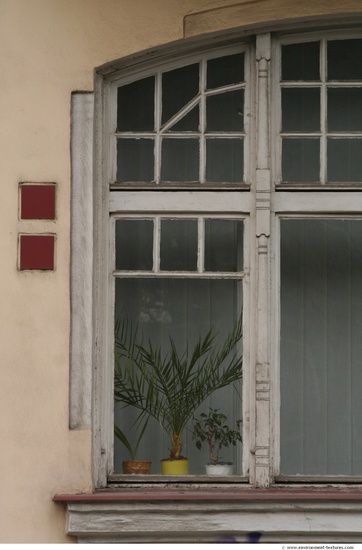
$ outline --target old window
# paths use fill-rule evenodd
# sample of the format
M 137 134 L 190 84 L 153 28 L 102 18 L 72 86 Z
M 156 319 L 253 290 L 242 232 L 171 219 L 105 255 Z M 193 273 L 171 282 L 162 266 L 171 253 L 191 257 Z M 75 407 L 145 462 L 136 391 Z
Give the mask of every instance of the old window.
M 115 303 L 114 316 L 109 320 L 115 329 L 117 342 L 119 325 L 126 319 L 128 330 L 137 331 L 137 342 L 151 346 L 166 357 L 174 345 L 180 356 L 191 355 L 199 339 L 203 340 L 211 329 L 214 338 L 212 345 L 216 352 L 239 321 L 245 308 L 243 287 L 249 255 L 244 249 L 244 239 L 248 233 L 247 206 L 241 195 L 249 192 L 250 181 L 248 156 L 250 125 L 248 121 L 250 80 L 249 48 L 245 46 L 226 49 L 147 71 L 141 78 L 137 73 L 112 85 L 109 93 L 110 110 L 114 113 L 110 165 L 111 216 L 110 220 L 111 270 L 110 300 Z M 219 409 L 227 418 L 227 422 L 234 431 L 242 430 L 243 401 L 241 380 L 215 391 L 195 409 L 182 435 L 182 455 L 189 459 L 189 475 L 203 475 L 208 457 L 207 444 L 200 453 L 192 439 L 193 418 L 212 409 Z M 170 438 L 159 426 L 156 418 L 148 422 L 136 456 L 152 461 L 152 474 L 160 474 L 160 460 L 169 456 Z M 136 421 L 140 411 L 133 407 L 122 408 L 122 401 L 115 404 L 115 424 L 134 449 L 143 426 Z M 247 468 L 242 444 L 222 449 L 220 459 L 234 463 L 234 473 L 243 476 Z M 113 477 L 122 473 L 122 461 L 132 458 L 122 440 L 116 437 L 114 448 Z M 232 354 L 242 355 L 245 342 L 241 338 Z M 219 368 L 225 368 L 226 360 Z
M 359 59 L 362 46 L 362 38 L 329 35 L 296 41 L 281 40 L 278 60 L 279 128 L 277 181 L 281 204 L 285 200 L 296 214 L 290 215 L 285 204 L 281 207 L 280 218 L 280 393 L 280 462 L 278 470 L 282 479 L 291 476 L 345 478 L 361 475 L 360 410 L 358 395 L 361 389 L 361 368 L 359 338 L 361 327 L 361 225 L 358 190 L 362 181 L 361 148 L 362 144 L 361 107 L 362 77 Z M 305 194 L 292 192 L 296 190 L 309 189 Z M 291 192 L 281 193 L 285 187 Z
M 203 338 L 212 327 L 216 336 L 215 344 L 224 338 L 237 322 L 242 309 L 243 245 L 243 221 L 238 219 L 206 217 L 176 217 L 156 216 L 148 219 L 123 217 L 115 220 L 116 234 L 115 305 L 115 322 L 126 316 L 128 323 L 138 328 L 138 336 L 147 345 L 150 340 L 154 349 L 160 349 L 164 355 L 170 352 L 170 338 L 181 356 L 188 350 L 193 350 L 199 338 Z M 160 460 L 169 456 L 170 439 L 153 421 L 148 424 L 139 448 L 138 457 L 152 461 L 152 472 L 158 473 Z M 241 417 L 240 387 L 235 389 L 232 384 L 212 394 L 194 413 L 207 412 L 209 407 L 221 409 L 227 416 L 229 424 L 237 430 L 237 422 Z M 182 434 L 182 455 L 189 458 L 189 474 L 205 474 L 205 455 L 197 450 L 191 436 L 191 423 Z M 115 423 L 135 447 L 138 435 L 134 422 L 140 412 L 133 408 L 122 408 L 118 402 L 115 408 Z M 122 473 L 121 459 L 125 460 L 128 453 L 120 441 L 115 440 L 115 473 Z M 234 463 L 239 473 L 241 469 L 241 449 L 223 449 L 223 458 Z M 180 415 L 187 398 L 184 394 L 179 405 Z
M 136 413 L 113 402 L 114 332 L 122 314 L 139 327 L 144 339 L 167 351 L 171 338 L 180 350 L 192 347 L 198 336 L 213 327 L 221 339 L 242 314 L 243 382 L 213 395 L 194 414 L 211 407 L 223 409 L 232 425 L 241 420 L 242 443 L 223 454 L 235 463 L 235 475 L 227 481 L 261 486 L 305 480 L 359 480 L 361 455 L 358 441 L 359 419 L 361 301 L 361 258 L 362 170 L 360 149 L 362 143 L 361 102 L 362 78 L 360 62 L 362 38 L 357 32 L 325 32 L 287 35 L 263 33 L 232 46 L 221 45 L 195 54 L 149 59 L 134 66 L 131 61 L 117 70 L 107 67 L 101 81 L 96 108 L 105 115 L 100 118 L 97 185 L 94 190 L 101 206 L 96 212 L 95 308 L 95 445 L 97 486 L 122 481 L 121 461 L 129 457 L 123 444 L 113 438 L 113 421 L 132 439 L 131 427 Z M 159 482 L 159 461 L 167 454 L 168 442 L 160 428 L 150 421 L 141 442 L 138 456 L 152 460 L 153 481 Z M 190 462 L 189 476 L 209 484 L 210 478 L 202 477 L 208 453 L 197 450 L 187 428 L 183 443 Z
M 361 138 L 362 122 L 361 99 L 362 101 L 361 70 L 359 60 L 362 53 L 362 38 L 344 39 L 326 38 L 322 40 L 309 41 L 297 43 L 283 43 L 281 47 L 280 87 L 281 99 L 281 161 L 279 183 L 306 184 L 347 184 L 360 183 L 362 179 L 362 143 Z

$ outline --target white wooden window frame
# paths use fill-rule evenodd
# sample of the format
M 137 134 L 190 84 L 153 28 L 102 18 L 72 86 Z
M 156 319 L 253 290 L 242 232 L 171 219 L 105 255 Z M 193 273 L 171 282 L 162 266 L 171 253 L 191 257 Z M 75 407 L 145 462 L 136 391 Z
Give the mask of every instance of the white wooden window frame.
M 104 131 L 105 157 L 105 173 L 110 191 L 108 193 L 108 210 L 111 217 L 107 232 L 109 236 L 110 247 L 108 251 L 109 265 L 114 263 L 114 220 L 119 217 L 159 217 L 188 218 L 203 217 L 238 219 L 244 219 L 244 268 L 242 276 L 233 274 L 223 274 L 227 278 L 243 279 L 243 396 L 242 403 L 244 420 L 243 425 L 243 450 L 242 465 L 244 480 L 249 471 L 248 458 L 250 454 L 250 393 L 245 389 L 249 387 L 249 360 L 248 327 L 246 321 L 249 317 L 248 278 L 250 273 L 248 247 L 250 230 L 248 217 L 251 207 L 250 193 L 241 192 L 236 190 L 222 191 L 226 184 L 213 184 L 210 188 L 219 188 L 216 192 L 205 186 L 206 153 L 206 137 L 242 137 L 244 142 L 244 181 L 233 187 L 249 187 L 251 174 L 250 161 L 250 137 L 253 121 L 250 109 L 250 82 L 252 73 L 250 59 L 250 43 L 213 49 L 200 56 L 200 53 L 166 63 L 154 64 L 141 73 L 136 69 L 131 69 L 126 76 L 111 78 L 105 83 L 104 98 L 105 127 Z M 200 99 L 200 132 L 195 133 L 189 132 L 166 134 L 171 139 L 175 137 L 185 139 L 196 137 L 200 139 L 200 182 L 195 184 L 186 183 L 182 186 L 172 185 L 172 191 L 167 190 L 167 184 L 160 189 L 161 151 L 161 143 L 162 137 L 171 123 L 161 129 L 161 74 L 168 70 L 173 70 L 196 62 L 201 63 L 200 80 L 200 92 L 194 100 L 172 118 L 172 122 L 176 121 Z M 134 190 L 116 181 L 117 159 L 117 138 L 121 135 L 125 137 L 139 137 L 141 133 L 117 133 L 117 87 L 151 75 L 155 75 L 155 119 L 156 131 L 150 134 L 142 133 L 142 137 L 153 137 L 155 141 L 155 182 L 147 182 Z M 235 89 L 244 89 L 244 131 L 239 133 L 211 133 L 205 131 L 206 121 L 206 96 Z M 245 56 L 244 67 L 244 83 L 228 86 L 215 90 L 206 90 L 206 60 L 243 52 Z M 106 346 L 108 350 L 107 366 L 108 376 L 102 376 L 102 381 L 108 405 L 103 410 L 104 421 L 107 426 L 113 426 L 114 411 L 113 392 L 113 338 L 107 338 Z M 112 480 L 113 466 L 113 433 L 107 428 L 103 433 L 101 446 L 108 478 Z M 111 268 L 108 274 L 108 309 L 107 334 L 113 334 L 113 314 L 114 310 L 113 285 L 114 274 Z M 182 277 L 192 277 L 219 278 L 222 274 L 182 273 Z M 139 187 L 148 190 L 143 193 Z M 162 272 L 161 277 L 168 273 Z
M 326 102 L 327 92 L 326 71 L 326 48 L 327 40 L 340 40 L 362 37 L 361 32 L 336 30 L 283 36 L 275 39 L 272 46 L 271 89 L 271 101 L 274 107 L 271 112 L 272 128 L 272 166 L 274 187 L 271 214 L 272 218 L 271 237 L 271 247 L 273 251 L 270 271 L 272 292 L 271 301 L 271 385 L 272 389 L 271 410 L 272 457 L 271 474 L 274 479 L 292 483 L 296 481 L 297 476 L 280 476 L 280 348 L 280 220 L 302 218 L 362 219 L 362 184 L 351 185 L 347 183 L 329 184 L 326 180 L 327 153 L 326 148 L 327 136 L 335 135 L 327 132 L 326 124 L 327 108 Z M 281 90 L 289 85 L 293 87 L 318 87 L 322 89 L 321 98 L 321 131 L 315 134 L 311 133 L 306 134 L 294 133 L 289 135 L 301 137 L 314 135 L 319 137 L 321 142 L 320 153 L 320 183 L 308 185 L 301 183 L 283 183 L 281 169 L 282 149 L 281 144 L 282 136 L 287 135 L 281 132 Z M 320 41 L 321 82 L 281 82 L 281 45 L 307 42 Z M 298 481 L 302 478 L 306 483 L 321 482 L 338 482 L 338 476 L 306 476 L 298 476 Z M 332 82 L 338 86 L 361 87 L 361 83 L 343 82 Z M 341 482 L 356 481 L 361 478 L 344 476 Z M 351 133 L 337 133 L 338 137 L 349 136 L 357 137 Z
M 272 38 L 268 32 L 257 35 L 255 48 L 249 43 L 250 58 L 248 103 L 256 106 L 255 112 L 249 108 L 246 156 L 250 160 L 246 174 L 251 191 L 237 190 L 185 189 L 174 191 L 147 186 L 147 191 L 121 189 L 115 183 L 115 150 L 116 90 L 120 72 L 108 67 L 95 81 L 95 94 L 72 94 L 72 187 L 73 191 L 72 240 L 72 324 L 70 410 L 70 427 L 74 429 L 93 429 L 94 487 L 105 487 L 112 471 L 113 455 L 113 397 L 111 360 L 112 355 L 110 313 L 113 309 L 111 261 L 113 253 L 110 248 L 111 217 L 121 215 L 131 216 L 152 213 L 162 216 L 202 215 L 240 217 L 245 218 L 245 253 L 249 255 L 245 264 L 244 291 L 244 334 L 245 342 L 243 392 L 244 404 L 244 472 L 249 475 L 249 484 L 259 487 L 268 487 L 279 474 L 279 408 L 280 404 L 279 371 L 280 310 L 279 301 L 279 219 L 287 217 L 362 217 L 362 189 L 341 184 L 338 189 L 332 189 L 326 184 L 306 190 L 304 185 L 294 184 L 292 189 L 280 184 L 280 88 L 278 78 L 280 71 L 280 47 L 283 43 L 358 37 L 355 30 L 348 32 L 324 32 L 299 34 Z M 154 73 L 156 67 L 176 68 L 201 57 L 185 55 L 176 61 L 156 62 L 142 70 L 143 60 L 125 64 L 122 73 L 128 81 Z M 240 49 L 222 46 L 216 55 Z M 93 302 L 93 328 L 91 321 L 90 306 Z M 204 57 L 213 57 L 215 52 L 209 50 Z M 92 168 L 93 146 L 96 160 Z M 140 205 L 140 197 L 143 192 L 145 201 Z M 327 477 L 317 480 L 328 482 Z M 94 231 L 94 244 L 90 238 Z M 92 219 L 92 202 L 95 206 Z M 92 391 L 90 381 L 93 375 Z
M 280 224 L 281 220 L 305 219 L 362 220 L 362 192 L 344 192 L 342 206 L 340 200 L 341 194 L 336 192 L 329 192 L 317 193 L 309 192 L 307 199 L 304 193 L 297 193 L 294 200 L 290 193 L 278 193 L 275 205 L 275 214 L 273 224 L 273 245 L 275 249 L 274 259 L 272 263 L 272 285 L 273 289 L 272 308 L 273 313 L 272 332 L 272 380 L 280 381 L 280 340 L 281 336 L 280 269 L 281 260 L 280 249 Z M 338 475 L 331 476 L 325 475 L 286 475 L 280 476 L 280 409 L 281 397 L 279 384 L 275 384 L 272 402 L 272 416 L 274 420 L 274 433 L 273 472 L 276 479 L 283 482 L 305 481 L 306 483 L 321 482 L 347 483 L 361 480 L 361 476 L 351 476 L 341 475 L 339 480 Z
M 362 37 L 361 33 L 357 31 L 336 31 L 329 31 L 288 35 L 273 40 L 272 55 L 273 62 L 272 75 L 272 103 L 274 108 L 271 113 L 272 119 L 272 125 L 274 129 L 273 150 L 272 156 L 273 162 L 274 183 L 281 188 L 297 189 L 301 187 L 313 189 L 318 187 L 329 188 L 340 187 L 344 189 L 362 187 L 362 183 L 353 183 L 349 182 L 333 183 L 327 181 L 327 138 L 332 137 L 362 139 L 362 135 L 358 136 L 358 132 L 329 132 L 327 126 L 327 88 L 362 88 L 361 82 L 347 81 L 327 81 L 327 40 L 340 40 L 358 38 Z M 300 138 L 307 137 L 319 138 L 320 145 L 320 181 L 316 183 L 307 182 L 303 183 L 283 182 L 282 175 L 282 137 Z M 282 122 L 281 103 L 282 90 L 287 88 L 300 89 L 316 88 L 320 89 L 320 132 L 282 132 L 281 126 Z M 312 81 L 281 81 L 281 49 L 283 45 L 303 43 L 318 41 L 320 45 L 320 80 Z
M 187 188 L 206 186 L 206 138 L 221 137 L 226 139 L 243 138 L 244 146 L 244 174 L 243 181 L 238 184 L 230 184 L 250 186 L 251 166 L 249 161 L 251 150 L 252 117 L 251 110 L 250 83 L 252 79 L 251 61 L 252 49 L 251 45 L 239 43 L 238 45 L 220 48 L 213 50 L 202 55 L 193 55 L 166 63 L 151 66 L 140 74 L 139 69 L 129 70 L 127 76 L 110 80 L 107 95 L 107 126 L 110 130 L 108 150 L 108 180 L 112 188 L 125 188 L 124 184 L 117 182 L 116 174 L 117 170 L 117 137 L 141 138 L 153 138 L 155 142 L 154 147 L 155 158 L 154 173 L 154 182 L 145 182 L 145 187 L 151 189 L 161 185 L 161 161 L 162 140 L 165 136 L 169 139 L 189 139 L 196 138 L 200 140 L 199 161 L 199 182 L 182 183 L 170 184 L 173 188 L 183 186 Z M 155 108 L 154 112 L 155 132 L 117 132 L 117 87 L 155 75 Z M 162 73 L 179 68 L 194 63 L 200 63 L 200 92 L 192 101 L 178 112 L 167 123 L 162 126 L 161 121 L 161 104 L 162 98 L 161 81 Z M 240 132 L 206 132 L 206 98 L 225 92 L 244 89 L 244 129 Z M 206 88 L 206 66 L 208 60 L 239 53 L 245 53 L 244 68 L 244 82 L 210 90 Z M 200 101 L 200 132 L 177 132 L 167 133 L 171 125 L 179 120 Z M 222 186 L 222 183 L 212 183 L 215 187 Z M 162 187 L 167 187 L 167 182 L 163 182 Z
M 250 240 L 250 222 L 248 212 L 250 205 L 249 194 L 241 192 L 203 192 L 201 196 L 197 191 L 185 192 L 155 192 L 154 201 L 149 199 L 148 193 L 126 191 L 118 193 L 111 193 L 109 227 L 110 231 L 109 307 L 110 314 L 108 324 L 110 337 L 108 350 L 109 362 L 109 372 L 107 394 L 113 396 L 113 379 L 111 367 L 114 363 L 113 348 L 114 320 L 114 286 L 116 277 L 157 278 L 230 279 L 242 282 L 243 348 L 242 411 L 243 425 L 243 439 L 240 482 L 246 482 L 249 470 L 250 442 L 250 351 L 248 321 L 250 317 L 250 298 L 249 294 L 250 258 L 249 244 Z M 211 272 L 203 270 L 204 254 L 203 246 L 204 230 L 204 223 L 205 219 L 226 219 L 243 221 L 243 270 L 236 272 Z M 150 271 L 118 271 L 112 268 L 115 264 L 115 222 L 119 219 L 154 219 L 154 269 Z M 166 219 L 198 219 L 198 252 L 197 271 L 175 272 L 160 270 L 159 259 L 160 221 Z M 122 480 L 122 474 L 114 475 L 113 450 L 108 462 L 109 466 L 108 479 L 113 482 Z M 107 425 L 114 425 L 114 400 L 110 399 L 106 419 Z M 188 481 L 196 480 L 205 482 L 205 476 L 195 475 L 187 475 Z M 157 475 L 148 476 L 155 481 L 165 481 L 165 477 Z M 157 205 L 157 210 L 152 209 L 152 205 Z M 225 206 L 220 211 L 220 204 Z M 112 441 L 111 450 L 115 446 Z

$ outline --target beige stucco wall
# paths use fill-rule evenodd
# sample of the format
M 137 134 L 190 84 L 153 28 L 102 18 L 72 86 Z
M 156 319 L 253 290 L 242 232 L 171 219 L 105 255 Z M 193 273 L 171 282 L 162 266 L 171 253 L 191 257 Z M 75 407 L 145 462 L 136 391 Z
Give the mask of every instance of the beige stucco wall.
M 65 511 L 51 501 L 54 494 L 91 491 L 91 434 L 87 430 L 69 431 L 68 424 L 69 350 L 70 315 L 69 292 L 70 232 L 70 96 L 73 90 L 93 90 L 93 68 L 129 54 L 188 36 L 224 30 L 234 26 L 251 26 L 288 17 L 302 20 L 306 16 L 358 12 L 362 6 L 360 0 L 250 0 L 246 1 L 218 0 L 0 0 L 0 254 L 0 381 L 0 542 L 72 542 L 65 534 Z M 56 268 L 55 272 L 18 272 L 17 267 L 17 238 L 19 232 L 53 232 L 57 234 Z M 55 222 L 34 221 L 28 222 L 18 220 L 18 182 L 57 182 L 57 218 Z

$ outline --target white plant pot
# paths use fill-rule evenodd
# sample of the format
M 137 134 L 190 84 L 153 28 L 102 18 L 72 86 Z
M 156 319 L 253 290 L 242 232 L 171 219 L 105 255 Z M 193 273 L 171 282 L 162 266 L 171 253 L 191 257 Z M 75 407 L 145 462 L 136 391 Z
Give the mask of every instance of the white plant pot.
M 206 467 L 206 473 L 207 475 L 220 476 L 231 475 L 233 474 L 234 466 L 232 463 L 224 463 L 220 464 L 207 464 Z

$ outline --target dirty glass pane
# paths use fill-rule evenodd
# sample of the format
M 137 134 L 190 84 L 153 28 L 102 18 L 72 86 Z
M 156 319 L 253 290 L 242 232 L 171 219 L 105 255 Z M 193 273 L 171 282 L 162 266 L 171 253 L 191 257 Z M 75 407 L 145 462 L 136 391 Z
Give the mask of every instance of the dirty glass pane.
M 282 47 L 282 72 L 281 77 L 283 81 L 320 81 L 319 58 L 319 42 L 307 42 L 307 43 L 284 45 Z
M 320 144 L 318 138 L 283 138 L 282 143 L 282 181 L 285 182 L 299 183 L 303 182 L 308 183 L 320 182 L 319 169 L 320 171 Z
M 312 132 L 320 130 L 320 92 L 319 88 L 284 88 L 282 91 L 282 132 Z
M 154 180 L 154 139 L 143 139 L 123 138 L 117 140 L 117 181 L 142 182 L 140 181 L 149 182 Z
M 199 63 L 191 65 L 163 73 L 162 78 L 162 125 L 166 122 L 198 94 L 199 90 Z
M 242 270 L 243 244 L 243 222 L 240 220 L 205 219 L 205 271 L 222 272 L 234 272 Z
M 126 316 L 130 324 L 138 328 L 139 341 L 143 339 L 144 345 L 151 341 L 153 349 L 160 349 L 163 357 L 170 351 L 170 339 L 171 337 L 180 355 L 192 352 L 199 338 L 203 339 L 211 328 L 217 336 L 214 342 L 216 347 L 220 346 L 240 316 L 242 304 L 241 282 L 231 280 L 183 279 L 163 278 L 159 279 L 140 279 L 116 278 L 115 311 L 115 323 Z M 152 461 L 151 474 L 160 474 L 160 460 L 169 456 L 170 441 L 156 421 L 151 420 L 143 437 L 136 458 Z M 237 391 L 231 384 L 211 395 L 195 412 L 196 417 L 203 412 L 207 413 L 210 407 L 220 409 L 227 417 L 227 422 L 231 428 L 237 430 L 237 420 L 241 419 L 241 384 L 237 384 Z M 200 452 L 192 439 L 191 431 L 193 426 L 192 419 L 182 435 L 182 455 L 189 459 L 189 474 L 205 474 L 205 465 L 208 461 L 208 451 L 204 445 Z M 115 424 L 123 430 L 134 448 L 138 434 L 134 424 L 139 412 L 130 407 L 124 408 L 120 403 L 115 405 Z M 241 459 L 242 443 L 222 449 L 221 460 L 234 462 L 234 474 L 241 474 Z M 122 474 L 122 460 L 130 460 L 130 455 L 126 447 L 115 437 L 115 471 Z
M 327 140 L 327 173 L 329 182 L 362 182 L 362 139 L 333 139 L 331 138 Z
M 173 271 L 197 271 L 198 235 L 198 227 L 197 220 L 188 219 L 182 220 L 161 220 L 160 270 Z
M 161 180 L 165 182 L 194 182 L 199 181 L 199 139 L 169 139 L 165 138 L 162 142 L 162 161 Z
M 152 76 L 126 85 L 118 88 L 117 115 L 117 131 L 154 131 L 154 98 L 155 78 Z
M 348 40 L 340 40 L 328 41 L 327 51 L 328 67 L 328 80 L 362 80 L 362 66 L 361 62 L 362 54 L 362 39 L 350 39 Z
M 362 428 L 362 371 L 361 367 L 362 345 L 361 333 L 362 329 L 362 220 L 295 219 L 281 221 L 281 473 L 287 475 L 299 474 L 314 475 L 362 475 L 362 442 L 360 435 Z
M 153 220 L 128 220 L 125 219 L 116 221 L 116 270 L 152 270 L 153 266 Z
M 208 132 L 224 131 L 233 132 L 242 132 L 244 128 L 244 90 L 237 90 L 235 91 L 222 93 L 207 97 L 206 104 L 206 110 L 207 120 L 206 124 Z
M 240 53 L 209 60 L 207 62 L 207 88 L 210 89 L 238 83 L 242 82 L 244 79 L 244 53 Z
M 347 132 L 362 131 L 362 88 L 328 88 L 328 99 L 327 103 L 328 107 L 328 132 L 334 132 L 343 131 Z
M 221 182 L 230 183 L 243 182 L 244 179 L 243 174 L 243 139 L 212 139 L 210 138 L 206 140 L 206 182 Z

